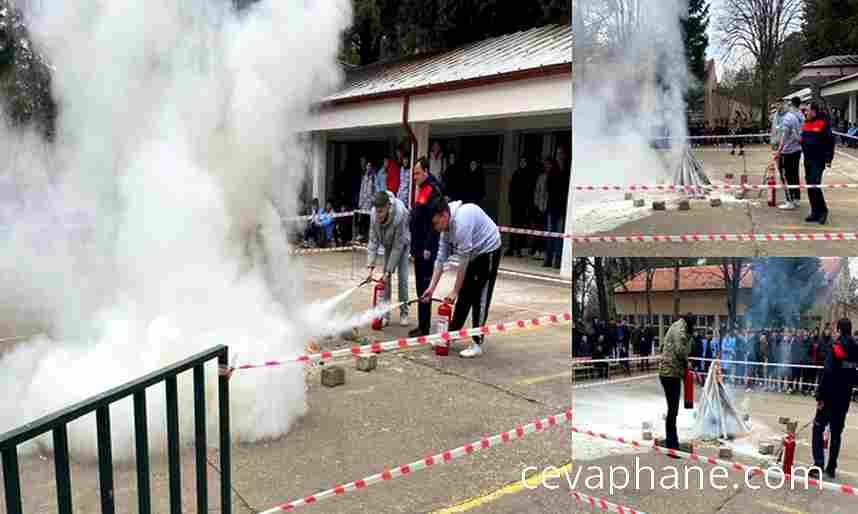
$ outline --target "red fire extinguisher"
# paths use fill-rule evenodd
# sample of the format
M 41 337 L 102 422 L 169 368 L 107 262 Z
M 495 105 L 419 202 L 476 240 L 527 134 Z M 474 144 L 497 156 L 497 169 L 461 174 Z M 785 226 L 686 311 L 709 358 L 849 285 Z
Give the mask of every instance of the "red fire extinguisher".
M 378 280 L 373 290 L 372 304 L 372 308 L 375 309 L 378 305 L 380 301 L 384 298 L 385 292 L 385 284 L 383 280 Z M 383 329 L 383 317 L 373 319 L 372 326 L 373 330 L 379 331 Z
M 784 452 L 783 471 L 785 475 L 791 475 L 793 467 L 796 447 L 796 441 L 791 435 L 787 435 L 784 439 L 783 443 L 784 445 Z
M 774 186 L 777 184 L 773 175 L 768 175 L 767 180 L 767 186 L 769 186 L 769 194 L 768 207 L 776 207 L 776 189 Z
M 694 409 L 694 372 L 689 368 L 687 368 L 685 373 L 684 382 L 684 405 L 685 409 Z
M 451 306 L 447 302 L 442 302 L 438 309 L 435 323 L 436 333 L 443 333 L 448 331 L 452 316 L 453 311 Z M 441 356 L 445 356 L 449 355 L 450 343 L 442 341 L 434 346 L 435 354 Z

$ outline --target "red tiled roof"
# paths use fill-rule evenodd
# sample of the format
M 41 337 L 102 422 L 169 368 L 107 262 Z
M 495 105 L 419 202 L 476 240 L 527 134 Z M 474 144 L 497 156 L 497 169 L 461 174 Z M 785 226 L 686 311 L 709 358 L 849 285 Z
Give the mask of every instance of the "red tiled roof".
M 714 265 L 707 266 L 686 267 L 680 268 L 680 290 L 686 291 L 699 290 L 724 290 L 724 284 L 720 266 Z M 671 267 L 656 270 L 653 279 L 651 291 L 656 292 L 673 291 L 674 271 Z M 642 272 L 622 285 L 615 287 L 615 294 L 646 292 L 646 273 Z M 828 281 L 839 273 L 843 266 L 841 258 L 828 257 L 821 259 L 821 266 Z M 751 288 L 753 284 L 753 275 L 747 267 L 743 270 L 741 288 Z
M 345 83 L 340 91 L 323 99 L 323 103 L 343 101 L 352 98 L 381 95 L 450 83 L 481 79 L 549 67 L 568 65 L 571 74 L 573 36 L 571 25 L 550 25 L 475 42 L 453 50 L 415 56 L 392 62 L 377 63 L 347 71 Z

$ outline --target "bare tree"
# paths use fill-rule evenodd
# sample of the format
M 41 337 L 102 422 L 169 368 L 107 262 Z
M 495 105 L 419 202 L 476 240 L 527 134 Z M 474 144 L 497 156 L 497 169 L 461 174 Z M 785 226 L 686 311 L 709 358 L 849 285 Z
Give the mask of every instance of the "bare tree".
M 680 298 L 679 294 L 680 282 L 680 259 L 674 259 L 673 269 L 674 269 L 673 301 L 674 307 L 674 318 L 678 318 L 680 314 Z
M 651 295 L 653 284 L 654 276 L 656 272 L 656 268 L 652 267 L 648 267 L 645 271 L 645 294 L 647 310 L 647 324 L 652 323 L 652 300 Z
M 722 42 L 728 56 L 740 53 L 750 55 L 755 61 L 761 87 L 760 94 L 761 123 L 765 126 L 768 109 L 768 95 L 774 72 L 788 36 L 793 32 L 800 29 L 803 4 L 803 0 L 724 0 L 718 25 Z

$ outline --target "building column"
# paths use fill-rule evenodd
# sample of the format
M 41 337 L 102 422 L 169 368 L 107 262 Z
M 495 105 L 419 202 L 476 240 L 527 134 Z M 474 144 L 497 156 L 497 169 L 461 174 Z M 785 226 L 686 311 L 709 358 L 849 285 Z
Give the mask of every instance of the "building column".
M 509 207 L 509 186 L 514 172 L 518 167 L 518 149 L 517 145 L 518 141 L 518 134 L 512 130 L 508 130 L 504 133 L 503 142 L 502 159 L 499 186 L 501 188 L 498 206 L 498 222 L 502 225 L 511 225 L 511 213 Z
M 326 196 L 326 179 L 328 150 L 327 146 L 327 134 L 323 132 L 314 132 L 311 137 L 311 155 L 312 185 L 313 183 L 312 192 L 313 198 L 318 198 L 322 207 L 324 203 Z
M 429 123 L 411 123 L 410 126 L 416 140 L 416 146 L 412 140 L 411 145 L 411 150 L 410 161 L 412 169 L 417 159 L 421 156 L 427 156 L 429 149 Z M 414 202 L 416 185 L 412 174 L 411 183 L 409 190 L 409 206 L 413 206 Z
M 572 148 L 569 149 L 569 170 L 562 170 L 568 172 L 570 177 L 569 186 L 566 217 L 565 222 L 564 233 L 569 234 L 573 232 L 574 182 L 575 184 L 573 172 L 574 164 L 574 154 Z M 561 265 L 561 275 L 562 277 L 571 279 L 572 275 L 573 261 L 573 246 L 571 238 L 565 238 L 563 245 L 563 251 Z M 574 148 L 574 142 L 571 146 Z
M 850 93 L 849 100 L 847 118 L 850 125 L 856 123 L 856 113 L 856 109 L 858 109 L 858 93 Z

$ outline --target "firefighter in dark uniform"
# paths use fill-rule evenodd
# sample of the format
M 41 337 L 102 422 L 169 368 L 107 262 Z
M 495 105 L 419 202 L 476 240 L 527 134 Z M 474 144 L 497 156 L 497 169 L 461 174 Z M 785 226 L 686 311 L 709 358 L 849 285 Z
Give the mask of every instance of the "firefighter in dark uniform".
M 817 409 L 813 425 L 813 436 L 812 443 L 814 463 L 818 469 L 811 470 L 811 476 L 818 478 L 819 469 L 824 469 L 826 476 L 834 480 L 841 443 L 841 437 L 850 403 L 853 388 L 858 382 L 858 347 L 851 335 L 852 329 L 850 320 L 844 318 L 837 323 L 838 337 L 833 343 L 831 350 L 826 359 L 822 377 L 816 394 Z M 827 426 L 830 427 L 830 445 L 827 467 L 824 461 L 824 453 L 823 434 Z

